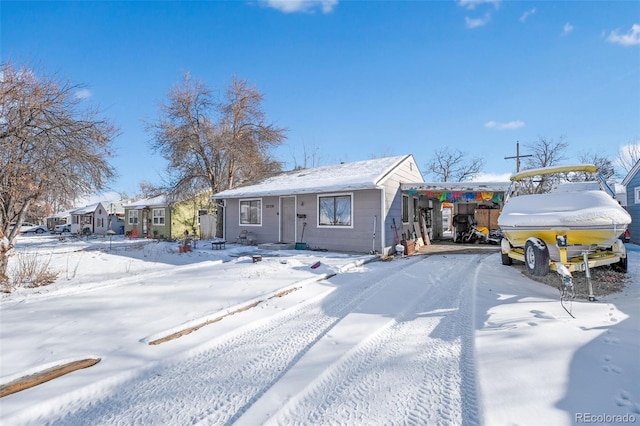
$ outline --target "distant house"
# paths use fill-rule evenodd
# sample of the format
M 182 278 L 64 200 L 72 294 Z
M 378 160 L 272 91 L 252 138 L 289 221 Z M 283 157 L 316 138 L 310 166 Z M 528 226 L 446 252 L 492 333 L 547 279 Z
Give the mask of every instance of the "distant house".
M 223 215 L 225 239 L 234 242 L 242 233 L 255 243 L 306 243 L 309 248 L 351 252 L 364 252 L 375 251 L 384 255 L 392 252 L 396 242 L 394 227 L 402 228 L 402 217 L 403 199 L 400 188 L 403 182 L 424 182 L 422 175 L 413 156 L 405 155 L 291 171 L 265 180 L 257 184 L 224 191 L 213 195 L 214 202 L 222 201 L 224 205 Z
M 186 231 L 191 235 L 197 235 L 201 238 L 211 238 L 207 232 L 202 232 L 200 228 L 200 218 L 210 214 L 210 191 L 205 193 L 178 201 L 171 201 L 165 196 L 159 196 L 135 201 L 124 205 L 124 228 L 127 235 L 138 237 L 146 237 L 164 239 L 181 239 Z
M 640 160 L 638 160 L 623 180 L 622 185 L 626 187 L 626 208 L 632 218 L 632 222 L 629 227 L 632 242 L 640 242 L 640 164 Z
M 124 204 L 125 219 L 124 217 L 125 234 L 134 237 L 147 237 L 164 239 L 171 237 L 171 204 L 165 196 L 156 196 L 158 197 L 147 198 Z
M 94 234 L 105 235 L 109 228 L 109 213 L 101 202 L 72 210 L 70 213 L 71 219 L 71 232 L 77 234 L 87 233 Z
M 67 210 L 62 212 L 61 212 L 46 218 L 46 225 L 49 230 L 54 230 L 57 225 L 65 225 L 71 223 L 71 214 L 72 210 Z

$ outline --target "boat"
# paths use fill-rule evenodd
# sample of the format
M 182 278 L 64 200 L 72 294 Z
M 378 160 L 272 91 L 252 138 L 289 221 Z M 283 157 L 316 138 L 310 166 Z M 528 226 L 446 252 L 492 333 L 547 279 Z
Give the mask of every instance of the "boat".
M 510 178 L 511 184 L 506 194 L 503 208 L 498 220 L 498 225 L 505 238 L 501 241 L 502 263 L 510 266 L 512 259 L 523 260 L 532 275 L 545 275 L 550 270 L 564 269 L 561 264 L 570 271 L 583 270 L 593 267 L 614 264 L 626 272 L 626 250 L 620 238 L 631 222 L 631 217 L 615 198 L 615 194 L 598 171 L 598 167 L 592 164 L 565 165 L 527 170 L 516 174 Z M 545 177 L 549 180 L 548 175 L 563 176 L 549 192 L 526 194 L 526 188 L 532 189 L 531 183 L 534 178 Z M 587 181 L 572 182 L 577 176 L 594 178 Z

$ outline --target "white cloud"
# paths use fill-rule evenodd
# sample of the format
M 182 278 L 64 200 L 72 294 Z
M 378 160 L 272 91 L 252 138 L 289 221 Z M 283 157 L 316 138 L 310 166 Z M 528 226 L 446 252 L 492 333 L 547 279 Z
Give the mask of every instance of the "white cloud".
M 565 35 L 566 35 L 572 32 L 574 28 L 570 23 L 565 23 L 563 27 L 563 31 L 562 34 Z
M 640 24 L 633 24 L 630 31 L 626 34 L 619 34 L 617 30 L 612 31 L 608 37 L 607 36 L 607 41 L 616 44 L 620 44 L 624 46 L 640 45 Z
M 338 0 L 260 0 L 260 2 L 268 7 L 273 8 L 282 12 L 285 13 L 312 12 L 319 8 L 320 8 L 323 14 L 331 13 L 338 3 Z
M 470 10 L 474 10 L 478 5 L 487 4 L 492 4 L 496 9 L 500 6 L 501 0 L 459 0 L 458 2 L 459 6 Z
M 80 89 L 75 92 L 74 95 L 77 99 L 87 99 L 91 97 L 92 96 L 92 92 L 90 90 L 86 89 Z
M 490 20 L 491 16 L 488 13 L 483 16 L 485 17 L 480 18 L 472 19 L 474 18 L 465 17 L 465 21 L 467 28 L 473 29 L 476 28 L 486 25 Z
M 521 22 L 525 22 L 528 18 L 536 13 L 536 8 L 531 8 L 533 9 L 528 10 L 523 13 L 519 19 Z
M 495 121 L 490 121 L 485 123 L 485 127 L 490 129 L 505 130 L 511 130 L 520 128 L 525 126 L 524 122 L 520 120 L 516 120 L 504 123 L 500 123 Z

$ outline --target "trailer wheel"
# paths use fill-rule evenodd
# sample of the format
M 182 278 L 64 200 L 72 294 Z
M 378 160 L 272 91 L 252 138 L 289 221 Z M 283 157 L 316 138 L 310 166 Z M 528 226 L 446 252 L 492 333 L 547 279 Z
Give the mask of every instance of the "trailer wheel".
M 612 265 L 614 270 L 619 272 L 626 273 L 627 273 L 628 267 L 628 257 L 622 257 L 619 262 L 615 263 Z
M 531 239 L 526 242 L 525 249 L 525 263 L 528 271 L 531 275 L 538 276 L 544 276 L 549 272 L 550 266 L 550 259 L 547 246 L 540 239 Z
M 509 242 L 504 238 L 500 240 L 501 250 L 501 256 L 502 264 L 507 266 L 511 266 L 513 262 L 513 259 L 506 253 L 503 251 L 508 251 L 512 248 Z

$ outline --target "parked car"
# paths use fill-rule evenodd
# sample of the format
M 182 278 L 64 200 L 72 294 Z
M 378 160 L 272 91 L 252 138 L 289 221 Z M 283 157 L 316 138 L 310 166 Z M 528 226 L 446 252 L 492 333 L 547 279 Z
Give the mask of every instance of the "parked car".
M 65 232 L 71 232 L 71 228 L 70 224 L 62 224 L 60 225 L 55 225 L 53 233 L 56 234 L 61 234 Z
M 624 233 L 620 235 L 620 239 L 625 243 L 629 243 L 630 241 L 630 232 L 628 228 Z
M 26 222 L 21 224 L 20 231 L 18 232 L 23 233 L 34 233 L 41 234 L 47 232 L 48 232 L 48 230 L 45 226 L 41 225 L 35 225 L 30 223 L 26 223 Z

